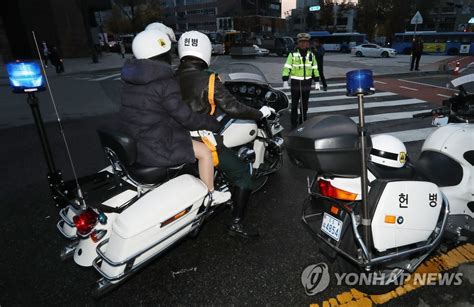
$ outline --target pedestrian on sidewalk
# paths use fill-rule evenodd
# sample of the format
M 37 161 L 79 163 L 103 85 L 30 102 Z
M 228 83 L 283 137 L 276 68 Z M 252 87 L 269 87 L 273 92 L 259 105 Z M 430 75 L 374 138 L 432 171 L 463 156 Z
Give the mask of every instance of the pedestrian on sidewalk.
M 316 60 L 316 58 L 309 48 L 310 46 L 310 35 L 307 33 L 301 33 L 297 35 L 298 44 L 296 49 L 288 55 L 287 59 L 282 72 L 283 88 L 287 89 L 290 88 L 288 82 L 290 79 L 291 85 L 291 98 L 292 102 L 291 111 L 291 121 L 292 129 L 306 120 L 307 114 L 309 97 L 313 79 L 315 82 L 315 90 L 320 90 L 318 66 Z M 298 108 L 299 112 L 300 116 L 298 116 Z
M 121 53 L 122 58 L 125 58 L 125 47 L 123 41 L 119 41 L 120 55 Z
M 315 40 L 314 44 L 313 53 L 315 54 L 319 75 L 320 78 L 323 86 L 323 90 L 327 92 L 327 84 L 325 76 L 324 77 L 323 62 L 325 53 L 325 49 L 320 39 L 319 38 Z
M 417 71 L 419 71 L 419 64 L 423 51 L 423 42 L 421 38 L 413 38 L 412 49 L 412 53 L 410 71 L 413 71 L 414 68 Z
M 46 69 L 48 66 L 49 50 L 46 42 L 43 39 L 42 44 L 42 48 L 43 62 Z
M 57 72 L 59 74 L 64 72 L 64 69 L 63 60 L 57 48 L 58 47 L 53 47 L 50 53 L 50 59 L 51 63 L 55 66 L 56 70 L 56 74 Z

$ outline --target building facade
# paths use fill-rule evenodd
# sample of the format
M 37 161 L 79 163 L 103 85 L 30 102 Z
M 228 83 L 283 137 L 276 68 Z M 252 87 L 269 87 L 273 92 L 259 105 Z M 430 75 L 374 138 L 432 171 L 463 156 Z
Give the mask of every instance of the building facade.
M 285 30 L 285 26 L 284 21 L 281 17 L 281 0 L 243 0 L 237 1 L 215 0 L 163 0 L 164 9 L 163 22 L 174 29 L 178 32 L 182 32 L 190 30 L 211 31 L 215 31 L 238 30 L 259 33 L 263 31 L 277 32 L 281 32 Z
M 92 16 L 94 10 L 110 8 L 110 1 L 104 0 L 92 0 L 88 1 L 74 0 L 4 0 L 0 14 L 0 56 L 4 62 L 20 58 L 37 58 L 37 53 L 32 34 L 33 30 L 39 43 L 46 41 L 50 47 L 56 46 L 64 57 L 77 57 L 90 55 L 92 39 L 90 29 Z
M 309 7 L 313 5 L 318 5 L 319 1 L 312 1 L 308 0 L 304 2 L 310 4 L 305 7 L 298 7 L 292 10 L 290 16 L 287 21 L 287 32 L 294 34 L 302 32 L 315 31 L 346 32 L 356 32 L 356 23 L 357 11 L 354 7 L 348 8 L 343 8 L 342 6 L 336 5 L 332 6 L 332 11 L 330 15 L 330 19 L 323 21 L 321 17 L 322 13 L 321 11 L 310 12 Z M 303 1 L 299 2 L 303 4 Z
M 422 13 L 423 15 L 424 23 L 418 26 L 420 30 L 432 30 L 440 32 L 452 32 L 468 30 L 469 26 L 468 21 L 473 17 L 474 7 L 474 0 L 459 0 L 445 1 L 435 0 L 429 8 Z

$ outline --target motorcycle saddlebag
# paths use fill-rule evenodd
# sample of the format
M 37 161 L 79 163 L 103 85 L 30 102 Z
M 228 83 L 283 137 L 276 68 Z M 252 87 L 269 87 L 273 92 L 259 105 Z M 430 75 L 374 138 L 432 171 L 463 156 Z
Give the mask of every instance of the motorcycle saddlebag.
M 190 230 L 200 207 L 208 191 L 204 183 L 195 177 L 186 174 L 175 178 L 165 183 L 144 195 L 134 204 L 121 213 L 114 222 L 109 242 L 102 248 L 107 259 L 115 263 L 125 262 L 132 258 L 134 266 L 161 252 L 187 234 Z M 100 269 L 109 276 L 118 276 L 124 273 L 125 265 L 111 265 L 104 260 Z M 146 251 L 138 256 L 141 251 Z
M 312 169 L 322 175 L 327 175 L 345 177 L 356 177 L 361 175 L 361 166 L 360 143 L 357 124 L 348 117 L 340 115 L 321 115 L 309 119 L 296 129 L 290 132 L 287 136 L 286 144 L 287 151 L 291 161 L 296 165 L 302 168 Z M 367 153 L 369 153 L 371 148 L 371 140 L 368 135 Z

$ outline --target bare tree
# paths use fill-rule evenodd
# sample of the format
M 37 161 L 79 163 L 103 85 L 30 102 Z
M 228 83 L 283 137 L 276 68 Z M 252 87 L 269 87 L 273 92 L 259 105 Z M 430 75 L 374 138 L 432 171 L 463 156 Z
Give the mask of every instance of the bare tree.
M 373 39 L 377 36 L 393 37 L 394 33 L 412 29 L 410 22 L 412 16 L 419 10 L 423 16 L 427 16 L 427 14 L 423 14 L 432 6 L 432 1 L 428 0 L 359 0 L 357 7 L 358 12 L 357 21 L 357 27 L 359 31 L 367 34 L 369 39 Z
M 135 34 L 143 29 L 148 24 L 152 22 L 159 21 L 161 17 L 160 0 L 115 0 L 112 10 L 112 14 L 107 23 L 107 28 L 114 33 L 131 33 Z
M 334 1 L 330 0 L 322 0 L 320 4 L 321 8 L 320 13 L 320 25 L 321 29 L 326 29 L 324 30 L 332 29 L 334 25 Z

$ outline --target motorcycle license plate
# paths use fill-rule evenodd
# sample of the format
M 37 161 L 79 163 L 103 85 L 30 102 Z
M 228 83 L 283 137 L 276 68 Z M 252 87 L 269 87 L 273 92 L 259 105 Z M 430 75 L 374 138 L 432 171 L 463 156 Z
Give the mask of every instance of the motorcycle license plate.
M 340 220 L 326 213 L 324 213 L 321 229 L 323 232 L 332 238 L 337 241 L 339 241 L 342 229 L 343 222 Z

